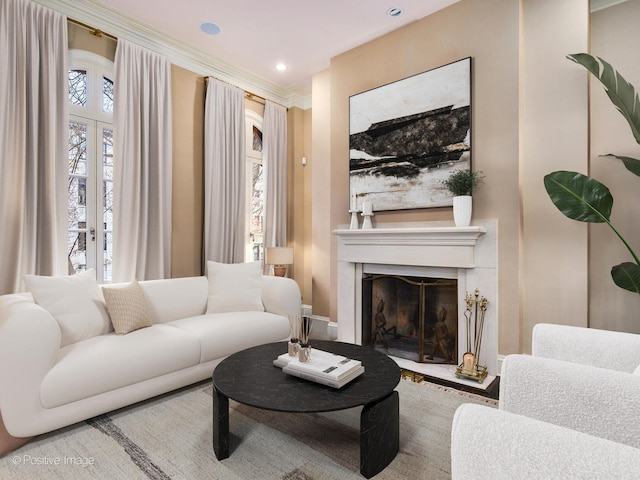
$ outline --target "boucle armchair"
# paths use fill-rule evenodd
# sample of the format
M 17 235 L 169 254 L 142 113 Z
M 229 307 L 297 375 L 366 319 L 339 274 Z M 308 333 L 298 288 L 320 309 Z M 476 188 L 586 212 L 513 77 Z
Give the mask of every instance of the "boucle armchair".
M 539 324 L 533 329 L 533 355 L 509 355 L 504 360 L 501 373 L 499 410 L 468 404 L 459 407 L 453 419 L 451 451 L 453 479 L 576 478 L 640 478 L 640 373 L 640 335 L 557 325 Z

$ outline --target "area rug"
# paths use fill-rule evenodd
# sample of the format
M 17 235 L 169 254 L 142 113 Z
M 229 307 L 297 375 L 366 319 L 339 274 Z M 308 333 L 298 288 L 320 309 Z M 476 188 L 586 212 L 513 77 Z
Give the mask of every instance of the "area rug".
M 339 480 L 364 478 L 359 473 L 359 442 L 358 437 L 360 408 L 320 414 L 294 414 L 259 410 L 230 401 L 230 458 L 217 462 L 212 449 L 212 386 L 209 380 L 42 436 L 0 460 L 0 479 L 62 479 L 67 480 L 105 478 L 113 480 L 215 479 L 226 480 Z M 373 478 L 380 479 L 450 479 L 450 440 L 451 422 L 456 408 L 463 403 L 478 403 L 496 407 L 497 401 L 426 382 L 416 383 L 404 378 L 397 387 L 400 399 L 400 452 L 388 467 Z

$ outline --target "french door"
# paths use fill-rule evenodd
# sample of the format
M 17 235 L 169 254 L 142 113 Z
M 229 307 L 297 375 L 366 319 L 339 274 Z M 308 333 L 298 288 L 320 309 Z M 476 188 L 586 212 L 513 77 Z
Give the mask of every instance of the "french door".
M 71 114 L 69 124 L 68 237 L 68 262 L 69 274 L 93 268 L 100 283 L 110 282 L 112 278 L 113 202 L 113 127 L 109 124 Z

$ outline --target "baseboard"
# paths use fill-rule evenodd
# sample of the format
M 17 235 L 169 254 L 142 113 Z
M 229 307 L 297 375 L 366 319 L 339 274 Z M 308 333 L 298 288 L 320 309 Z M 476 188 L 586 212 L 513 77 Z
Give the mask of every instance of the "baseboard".
M 331 322 L 330 318 L 311 314 L 305 314 L 313 320 L 312 326 L 311 338 L 326 340 L 336 340 L 338 333 L 338 327 L 336 322 Z M 303 315 L 304 313 L 304 306 L 303 308 Z
M 498 355 L 497 358 L 496 364 L 497 372 L 498 376 L 500 373 L 502 368 L 502 364 L 505 357 L 505 355 Z

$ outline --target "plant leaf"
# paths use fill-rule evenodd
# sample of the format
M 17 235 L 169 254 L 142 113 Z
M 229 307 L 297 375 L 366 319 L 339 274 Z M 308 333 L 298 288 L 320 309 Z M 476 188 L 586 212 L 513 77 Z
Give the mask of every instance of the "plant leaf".
M 625 262 L 612 268 L 611 273 L 612 278 L 615 284 L 619 287 L 632 292 L 640 294 L 640 266 L 631 262 Z
M 638 176 L 640 176 L 640 160 L 634 158 L 612 154 L 606 154 L 605 156 L 612 156 L 622 161 L 627 169 L 629 171 L 633 173 Z
M 544 176 L 544 184 L 551 200 L 558 209 L 566 216 L 571 219 L 584 222 L 597 223 L 609 222 L 611 211 L 613 204 L 613 199 L 608 188 L 596 180 L 577 172 L 563 171 L 556 171 Z
M 601 58 L 592 56 L 584 53 L 568 54 L 567 58 L 583 66 L 597 78 L 599 79 L 604 86 L 607 94 L 612 102 L 624 117 L 627 121 L 638 144 L 640 144 L 640 99 L 635 89 L 621 74 L 614 70 L 612 66 Z

